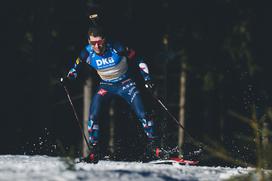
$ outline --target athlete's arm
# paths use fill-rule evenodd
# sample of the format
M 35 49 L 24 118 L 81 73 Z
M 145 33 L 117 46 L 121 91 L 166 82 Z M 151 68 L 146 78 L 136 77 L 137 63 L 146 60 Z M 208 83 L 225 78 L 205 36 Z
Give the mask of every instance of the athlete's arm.
M 89 54 L 87 50 L 85 49 L 83 49 L 80 53 L 80 54 L 73 65 L 73 66 L 69 71 L 67 75 L 68 78 L 73 78 L 73 79 L 77 78 L 77 76 L 79 69 L 79 65 L 82 63 L 86 62 L 87 59 Z
M 144 62 L 143 58 L 136 56 L 136 54 L 135 50 L 127 47 L 123 47 L 121 44 L 117 43 L 114 44 L 114 48 L 118 53 L 119 55 L 126 56 L 128 59 L 128 61 L 135 61 L 137 68 L 139 69 L 142 76 L 145 81 L 150 81 L 151 79 L 148 68 L 147 64 Z
M 139 69 L 142 76 L 145 82 L 145 86 L 146 88 L 151 90 L 152 92 L 154 89 L 154 84 L 151 78 L 149 71 L 148 66 L 145 62 L 143 58 L 136 56 L 136 52 L 132 49 L 127 49 L 127 57 L 130 59 L 134 59 L 136 62 L 137 68 Z

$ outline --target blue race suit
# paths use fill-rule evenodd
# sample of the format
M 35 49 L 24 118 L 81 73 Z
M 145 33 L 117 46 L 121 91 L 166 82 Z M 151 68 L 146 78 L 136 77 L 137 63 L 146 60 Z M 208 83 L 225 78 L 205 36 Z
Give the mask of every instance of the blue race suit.
M 103 55 L 97 55 L 89 44 L 82 50 L 73 67 L 70 71 L 75 77 L 77 76 L 78 66 L 81 63 L 86 63 L 92 68 L 96 70 L 101 79 L 101 81 L 97 91 L 94 96 L 91 103 L 90 108 L 88 124 L 89 140 L 90 144 L 95 145 L 98 143 L 99 133 L 99 129 L 98 118 L 101 113 L 101 107 L 104 102 L 104 105 L 110 97 L 114 95 L 120 96 L 122 98 L 131 106 L 142 125 L 148 139 L 151 143 L 155 138 L 154 128 L 154 124 L 153 120 L 149 119 L 145 111 L 141 97 L 138 89 L 135 82 L 130 78 L 129 72 L 128 61 L 137 61 L 137 65 L 139 66 L 140 72 L 144 79 L 146 81 L 150 80 L 150 76 L 148 72 L 148 68 L 142 59 L 135 59 L 135 52 L 125 48 L 121 45 L 117 43 L 113 44 L 107 42 L 105 51 Z

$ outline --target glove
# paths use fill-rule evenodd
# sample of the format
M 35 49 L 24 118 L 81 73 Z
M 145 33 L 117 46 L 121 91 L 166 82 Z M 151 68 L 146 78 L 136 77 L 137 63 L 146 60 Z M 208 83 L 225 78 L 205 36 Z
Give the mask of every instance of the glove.
M 154 91 L 155 84 L 150 80 L 146 81 L 145 82 L 145 86 L 147 89 L 153 93 Z
M 71 69 L 70 70 L 67 75 L 67 78 L 72 79 L 78 78 L 77 77 L 77 73 L 75 69 L 73 68 Z

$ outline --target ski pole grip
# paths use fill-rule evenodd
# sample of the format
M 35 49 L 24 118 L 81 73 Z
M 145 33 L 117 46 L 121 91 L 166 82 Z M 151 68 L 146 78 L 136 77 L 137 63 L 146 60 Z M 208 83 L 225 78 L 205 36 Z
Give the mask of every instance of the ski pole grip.
M 61 84 L 64 85 L 65 83 L 66 81 L 67 83 L 68 78 L 64 77 L 65 78 L 62 77 L 59 79 Z
M 61 84 L 64 86 L 65 78 L 62 77 L 59 79 Z

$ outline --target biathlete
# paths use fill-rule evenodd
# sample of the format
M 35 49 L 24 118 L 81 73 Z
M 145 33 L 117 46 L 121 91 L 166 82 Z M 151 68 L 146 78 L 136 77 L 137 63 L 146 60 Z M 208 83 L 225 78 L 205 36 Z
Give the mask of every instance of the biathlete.
M 107 41 L 104 33 L 101 27 L 89 27 L 88 34 L 88 44 L 81 52 L 67 76 L 69 78 L 77 78 L 78 72 L 79 64 L 84 63 L 88 64 L 91 68 L 95 70 L 101 79 L 97 91 L 92 99 L 89 111 L 88 130 L 89 136 L 90 152 L 84 161 L 91 163 L 97 163 L 99 159 L 98 143 L 99 139 L 99 116 L 101 113 L 101 107 L 105 104 L 108 99 L 114 95 L 116 95 L 124 99 L 132 108 L 141 124 L 144 131 L 147 137 L 147 145 L 144 158 L 147 160 L 155 159 L 159 157 L 156 141 L 157 137 L 155 134 L 154 122 L 146 112 L 142 100 L 140 93 L 135 82 L 132 78 L 129 61 L 136 61 L 135 64 L 139 70 L 144 80 L 146 88 L 152 89 L 154 85 L 151 80 L 147 65 L 142 58 L 137 57 L 135 51 L 127 48 L 118 43 L 112 43 Z

